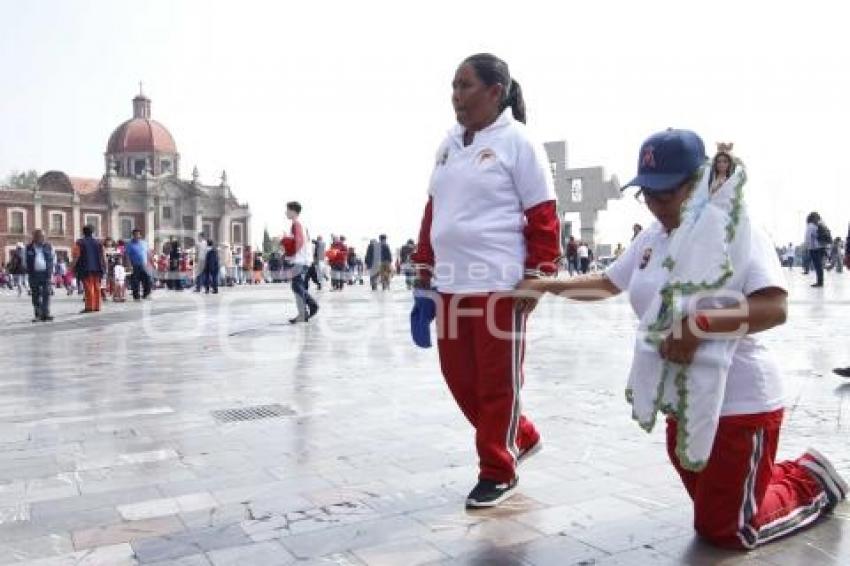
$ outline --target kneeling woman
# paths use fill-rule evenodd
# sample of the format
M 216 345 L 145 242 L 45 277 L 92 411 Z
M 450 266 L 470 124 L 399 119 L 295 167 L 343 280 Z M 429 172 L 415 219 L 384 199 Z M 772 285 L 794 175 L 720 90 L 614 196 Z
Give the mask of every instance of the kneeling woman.
M 785 323 L 786 305 L 785 281 L 772 244 L 764 233 L 750 226 L 743 197 L 746 178 L 743 164 L 724 151 L 712 164 L 706 161 L 703 143 L 695 133 L 684 130 L 670 130 L 650 136 L 640 148 L 637 177 L 626 186 L 635 186 L 657 221 L 640 233 L 626 252 L 603 273 L 565 280 L 522 281 L 518 288 L 525 294 L 553 293 L 579 300 L 603 299 L 626 291 L 640 322 L 627 395 L 636 421 L 650 431 L 659 412 L 666 414 L 668 454 L 693 502 L 695 528 L 700 535 L 719 546 L 748 549 L 796 531 L 832 509 L 846 495 L 847 485 L 824 456 L 812 449 L 794 461 L 775 462 L 783 411 L 780 372 L 755 334 Z M 731 162 L 734 169 L 719 171 L 728 178 L 718 181 L 717 162 Z

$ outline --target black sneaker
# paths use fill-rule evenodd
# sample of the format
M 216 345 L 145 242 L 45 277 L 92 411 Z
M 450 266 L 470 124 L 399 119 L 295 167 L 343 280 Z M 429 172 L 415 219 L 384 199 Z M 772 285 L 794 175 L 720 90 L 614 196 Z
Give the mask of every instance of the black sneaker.
M 514 494 L 516 490 L 519 478 L 515 478 L 507 483 L 499 483 L 491 480 L 481 479 L 469 494 L 466 501 L 466 508 L 470 509 L 487 508 L 494 507 L 506 500 Z
M 309 308 L 309 314 L 308 318 L 312 318 L 318 313 L 319 309 L 319 305 L 315 304 L 314 306 Z
M 833 372 L 838 375 L 846 378 L 850 378 L 850 367 L 845 367 L 847 368 L 837 368 L 833 369 Z
M 800 462 L 818 481 L 824 489 L 829 500 L 828 510 L 834 508 L 837 504 L 845 499 L 848 492 L 848 483 L 840 476 L 831 463 L 825 456 L 816 450 L 809 448 L 804 454 Z

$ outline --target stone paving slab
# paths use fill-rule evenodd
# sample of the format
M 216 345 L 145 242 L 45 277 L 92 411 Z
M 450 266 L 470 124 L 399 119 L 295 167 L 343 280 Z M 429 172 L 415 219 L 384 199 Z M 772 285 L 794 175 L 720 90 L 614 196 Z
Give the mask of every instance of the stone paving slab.
M 545 436 L 545 450 L 522 468 L 519 494 L 497 510 L 467 513 L 462 503 L 476 476 L 473 434 L 455 406 L 441 378 L 435 351 L 412 348 L 407 337 L 408 294 L 395 280 L 392 292 L 374 294 L 360 287 L 320 295 L 322 314 L 308 325 L 293 327 L 284 322 L 295 308 L 286 285 L 225 289 L 219 296 L 156 292 L 152 301 L 106 305 L 99 315 L 79 315 L 79 297 L 55 296 L 53 324 L 31 324 L 28 299 L 0 293 L 0 411 L 0 564 L 302 565 L 484 564 L 534 566 L 572 564 L 816 565 L 850 563 L 850 505 L 840 505 L 833 516 L 798 535 L 745 554 L 714 549 L 693 536 L 689 501 L 667 461 L 662 431 L 646 434 L 632 423 L 623 396 L 635 321 L 623 299 L 604 304 L 578 305 L 546 298 L 530 320 L 524 405 Z M 798 273 L 793 274 L 789 324 L 764 335 L 783 367 L 788 405 L 779 456 L 793 456 L 812 444 L 831 456 L 840 470 L 850 476 L 850 450 L 847 445 L 850 384 L 830 374 L 831 367 L 850 364 L 846 320 L 850 305 L 848 275 L 828 274 L 826 289 L 816 290 Z M 240 423 L 218 424 L 212 410 L 276 403 L 292 411 L 290 416 Z

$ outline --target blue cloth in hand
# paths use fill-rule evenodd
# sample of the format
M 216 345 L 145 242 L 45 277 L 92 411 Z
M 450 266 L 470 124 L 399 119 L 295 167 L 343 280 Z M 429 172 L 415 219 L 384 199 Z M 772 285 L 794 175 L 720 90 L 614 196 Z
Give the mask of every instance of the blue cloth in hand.
M 436 291 L 430 290 L 422 290 L 418 289 L 414 291 L 414 305 L 410 315 L 411 336 L 415 345 L 422 348 L 430 348 L 432 345 L 430 331 L 430 323 L 436 318 L 436 304 L 434 298 Z

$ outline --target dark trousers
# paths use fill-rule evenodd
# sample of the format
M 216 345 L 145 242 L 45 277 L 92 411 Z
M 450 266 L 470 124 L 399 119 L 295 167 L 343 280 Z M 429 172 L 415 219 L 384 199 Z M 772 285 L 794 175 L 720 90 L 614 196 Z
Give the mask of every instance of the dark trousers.
M 151 292 L 151 278 L 144 266 L 133 266 L 132 272 L 130 278 L 130 286 L 133 299 L 139 300 L 140 296 L 140 284 L 142 288 L 143 297 L 149 296 Z
M 35 272 L 29 275 L 29 283 L 34 311 L 36 319 L 45 319 L 50 313 L 49 307 L 51 288 L 50 275 L 46 272 Z
M 580 258 L 579 262 L 580 264 L 580 272 L 583 274 L 587 274 L 589 270 L 590 263 L 590 259 L 588 258 Z
M 298 317 L 308 318 L 316 311 L 318 306 L 315 300 L 310 295 L 307 289 L 307 270 L 306 266 L 300 265 L 296 265 L 293 269 L 291 286 L 292 290 L 296 297 L 296 303 L 298 310 Z
M 321 281 L 319 277 L 317 265 L 316 263 L 312 263 L 308 269 L 306 274 L 305 289 L 309 291 L 309 282 L 312 281 L 314 282 L 318 290 L 321 290 Z
M 820 248 L 810 250 L 810 255 L 813 267 L 816 273 L 816 283 L 818 286 L 822 286 L 824 282 L 824 263 L 825 249 Z
M 206 292 L 210 292 L 209 291 L 212 286 L 213 292 L 218 293 L 218 270 L 213 271 L 209 270 L 205 270 L 202 275 L 203 279 L 203 284 Z

